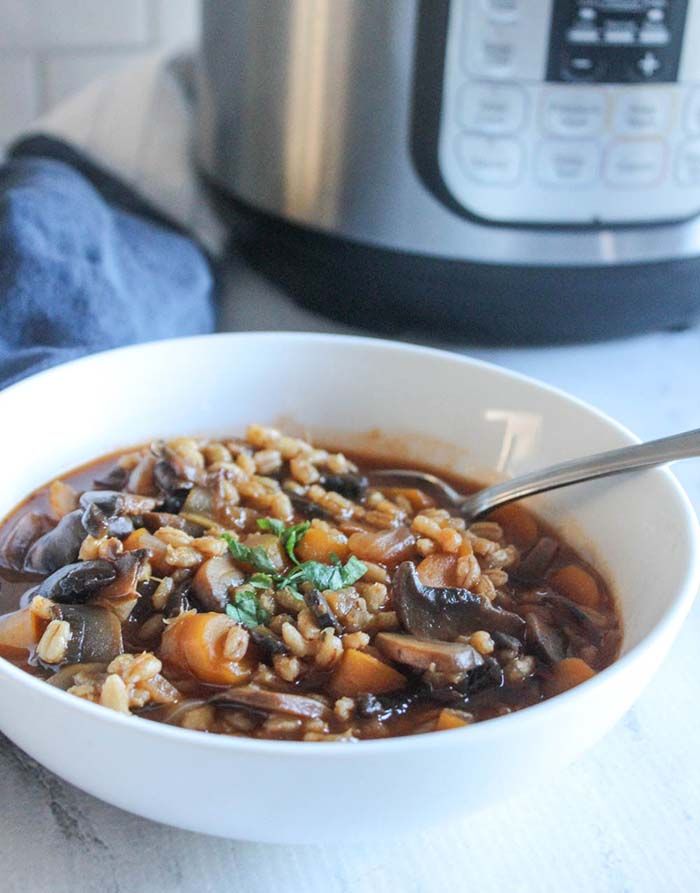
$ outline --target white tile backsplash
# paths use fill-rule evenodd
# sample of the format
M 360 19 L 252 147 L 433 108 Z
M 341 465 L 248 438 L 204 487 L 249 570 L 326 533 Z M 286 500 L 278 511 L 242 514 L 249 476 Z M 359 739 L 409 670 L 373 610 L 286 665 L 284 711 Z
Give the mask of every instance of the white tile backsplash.
M 148 0 L 50 0 L 0 0 L 0 39 L 5 46 L 10 39 L 14 47 L 31 48 L 114 46 L 125 44 L 145 44 L 149 41 Z M 178 6 L 178 0 L 174 0 L 173 5 Z
M 77 55 L 68 53 L 51 55 L 45 62 L 45 91 L 43 98 L 47 107 L 51 107 L 76 91 L 89 82 L 112 72 L 134 60 L 139 54 L 134 49 L 105 52 L 87 52 Z
M 0 148 L 7 143 L 39 114 L 95 78 L 111 71 L 142 54 L 158 48 L 193 43 L 198 35 L 200 0 L 0 0 Z
M 34 60 L 30 55 L 18 54 L 14 55 L 0 53 L 0 146 L 5 143 L 30 122 L 36 115 L 38 106 L 36 89 L 37 81 L 34 69 Z
M 198 31 L 201 0 L 155 0 L 158 32 L 158 38 L 163 44 L 170 45 L 186 44 L 191 41 Z

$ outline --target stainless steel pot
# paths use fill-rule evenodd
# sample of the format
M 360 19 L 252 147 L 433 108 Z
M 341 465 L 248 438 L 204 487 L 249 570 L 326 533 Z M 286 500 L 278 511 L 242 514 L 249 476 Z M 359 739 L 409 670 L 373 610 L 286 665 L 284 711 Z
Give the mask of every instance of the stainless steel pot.
M 288 284 L 297 296 L 349 320 L 395 327 L 398 322 L 428 322 L 454 332 L 515 340 L 599 337 L 691 322 L 699 311 L 700 199 L 700 0 L 343 0 L 204 0 L 198 135 L 198 163 L 218 190 L 267 227 L 247 246 L 254 261 Z M 273 232 L 280 251 L 275 255 L 266 236 Z

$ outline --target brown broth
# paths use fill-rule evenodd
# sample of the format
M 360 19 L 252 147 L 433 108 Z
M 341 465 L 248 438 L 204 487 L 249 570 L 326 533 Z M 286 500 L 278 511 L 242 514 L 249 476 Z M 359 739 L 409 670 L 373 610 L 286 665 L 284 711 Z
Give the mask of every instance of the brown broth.
M 589 664 L 597 672 L 615 660 L 621 640 L 621 624 L 612 595 L 601 574 L 559 537 L 553 528 L 525 510 L 520 510 L 537 525 L 538 535 L 550 537 L 558 542 L 558 550 L 540 583 L 543 587 L 557 570 L 571 564 L 579 566 L 594 578 L 601 596 L 596 612 L 605 619 L 601 648 L 588 647 Z M 539 659 L 535 674 L 517 685 L 507 683 L 497 688 L 488 688 L 469 697 L 468 706 L 460 706 L 477 720 L 486 719 L 534 704 L 546 697 L 547 686 L 552 670 Z M 441 704 L 432 700 L 427 703 L 419 702 L 404 714 L 381 722 L 374 719 L 354 719 L 353 726 L 357 737 L 370 738 L 410 734 L 433 729 L 442 708 Z M 7 570 L 0 567 L 0 616 L 26 605 L 26 596 L 40 578 Z M 75 469 L 60 477 L 79 491 L 91 488 L 94 479 L 106 473 L 126 451 L 121 450 Z M 525 585 L 512 578 L 503 588 L 497 604 L 526 618 L 528 611 L 537 610 L 537 601 L 523 603 L 523 593 L 537 588 L 530 584 Z M 47 484 L 32 493 L 0 524 L 0 540 L 20 516 L 29 511 L 48 512 Z M 221 689 L 183 676 L 166 665 L 165 674 L 176 686 L 185 698 L 205 699 Z M 125 651 L 139 652 L 159 644 L 138 637 L 139 628 L 145 617 L 136 610 L 123 627 Z M 300 693 L 324 693 L 331 673 L 312 669 L 302 680 L 279 688 Z M 49 680 L 53 671 L 39 665 L 33 654 L 12 652 L 0 646 L 0 654 L 32 674 Z M 350 453 L 350 457 L 363 472 L 390 467 L 407 467 L 407 463 L 391 459 L 379 460 Z M 442 477 L 465 495 L 479 488 L 477 483 L 446 472 L 441 472 Z M 136 712 L 146 718 L 166 721 L 171 707 L 148 706 Z M 262 728 L 262 717 L 249 733 L 259 737 L 269 737 Z M 334 717 L 330 722 L 330 733 L 342 731 L 344 724 Z M 217 720 L 211 731 L 231 732 L 230 727 Z M 518 542 L 509 536 L 508 525 L 504 523 L 505 541 Z M 413 463 L 411 467 L 429 472 L 437 470 Z M 298 513 L 295 522 L 305 519 Z

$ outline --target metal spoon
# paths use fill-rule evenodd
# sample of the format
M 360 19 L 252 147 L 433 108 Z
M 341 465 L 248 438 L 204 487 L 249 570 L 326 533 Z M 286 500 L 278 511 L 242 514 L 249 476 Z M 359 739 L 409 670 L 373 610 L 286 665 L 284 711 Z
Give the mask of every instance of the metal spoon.
M 467 520 L 472 520 L 498 507 L 522 498 L 585 481 L 660 465 L 680 459 L 700 456 L 700 428 L 650 442 L 621 448 L 566 462 L 514 478 L 478 491 L 466 497 L 436 475 L 405 469 L 384 469 L 371 472 L 371 483 L 381 484 L 399 480 L 403 485 L 427 486 L 440 491 L 448 502 L 452 503 Z

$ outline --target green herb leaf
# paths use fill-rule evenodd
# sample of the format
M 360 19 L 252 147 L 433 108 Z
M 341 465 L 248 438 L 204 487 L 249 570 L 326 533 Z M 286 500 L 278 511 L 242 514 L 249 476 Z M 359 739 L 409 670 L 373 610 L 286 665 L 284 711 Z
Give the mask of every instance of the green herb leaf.
M 345 565 L 340 564 L 328 565 L 313 561 L 301 563 L 284 578 L 280 586 L 297 586 L 302 582 L 309 582 L 316 588 L 322 590 L 338 590 L 351 585 L 362 577 L 367 571 L 367 566 L 354 556 L 350 556 Z
M 278 536 L 290 559 L 294 564 L 299 564 L 295 551 L 296 546 L 311 526 L 309 520 L 286 528 L 282 521 L 272 518 L 262 518 L 257 520 L 257 525 L 261 530 L 271 532 Z
M 223 533 L 222 536 L 228 544 L 229 550 L 234 558 L 239 561 L 250 564 L 258 571 L 268 575 L 275 576 L 277 572 L 276 568 L 265 549 L 261 546 L 249 547 L 241 543 L 228 533 Z
M 283 545 L 292 562 L 298 565 L 299 562 L 295 554 L 295 549 L 298 543 L 309 529 L 311 525 L 309 521 L 306 521 L 285 529 L 280 538 Z
M 232 602 L 226 606 L 226 614 L 238 623 L 248 628 L 253 628 L 268 622 L 270 615 L 260 605 L 258 597 L 254 590 L 244 590 L 235 594 Z
M 300 562 L 295 554 L 295 548 L 310 526 L 308 521 L 287 528 L 275 519 L 259 519 L 258 524 L 262 529 L 275 531 L 295 566 L 287 575 L 279 574 L 266 551 L 261 546 L 251 547 L 246 546 L 227 533 L 222 534 L 228 545 L 230 552 L 236 560 L 252 565 L 258 572 L 252 575 L 248 583 L 253 589 L 242 594 L 257 597 L 254 590 L 264 588 L 290 588 L 295 595 L 298 586 L 304 582 L 308 582 L 316 588 L 322 590 L 338 590 L 351 585 L 361 578 L 367 571 L 367 566 L 353 555 L 343 565 L 337 555 L 331 555 L 332 564 L 325 564 L 314 561 Z M 230 616 L 234 616 L 235 606 L 228 606 L 227 611 Z M 262 526 L 260 522 L 269 522 Z M 281 533 L 277 533 L 281 524 Z
M 285 526 L 283 522 L 277 519 L 271 518 L 259 518 L 257 521 L 257 525 L 260 530 L 272 532 L 279 537 L 285 532 Z

